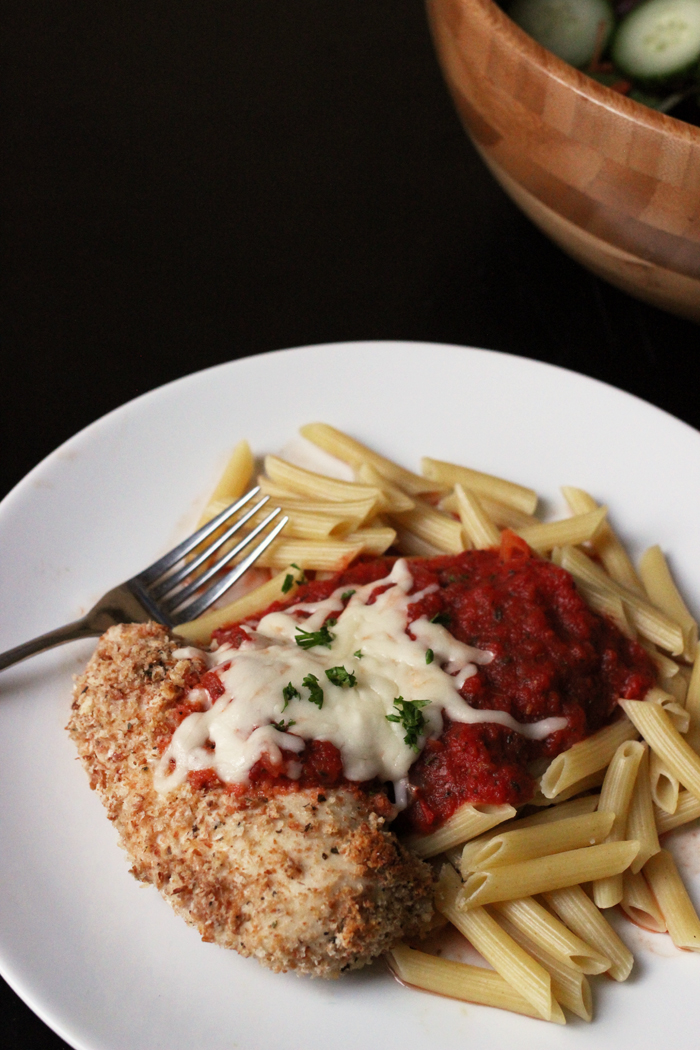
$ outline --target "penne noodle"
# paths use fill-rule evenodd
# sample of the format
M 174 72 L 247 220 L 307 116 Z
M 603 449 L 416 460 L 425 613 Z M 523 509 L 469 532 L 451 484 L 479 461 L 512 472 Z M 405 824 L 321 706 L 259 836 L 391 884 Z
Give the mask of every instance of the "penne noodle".
M 444 554 L 444 551 L 399 523 L 397 518 L 393 518 L 392 525 L 396 533 L 396 541 L 399 548 L 404 555 L 411 556 L 427 557 L 430 558 Z
M 475 495 L 469 490 L 463 488 L 461 484 L 457 483 L 454 490 L 456 498 L 458 514 L 465 532 L 475 549 L 485 549 L 500 545 L 501 539 L 500 533 L 496 526 L 485 511 Z
M 523 896 L 531 896 L 620 873 L 627 868 L 638 852 L 638 843 L 633 841 L 620 841 L 600 844 L 495 868 L 491 870 L 471 873 L 458 897 L 457 907 L 465 909 Z
M 404 490 L 411 495 L 444 490 L 448 485 L 427 484 L 426 478 L 409 471 L 328 424 L 320 423 L 312 423 L 301 427 L 300 432 L 306 439 L 355 468 L 359 468 L 364 463 L 370 464 L 382 477 Z
M 671 772 L 663 761 L 656 753 L 652 752 L 650 760 L 649 771 L 650 790 L 653 803 L 662 810 L 669 814 L 673 814 L 677 809 L 680 787 L 678 778 Z
M 449 516 L 443 514 L 424 502 L 417 501 L 414 510 L 390 515 L 391 522 L 409 531 L 434 547 L 441 553 L 459 553 L 464 550 L 465 546 L 461 523 Z
M 687 737 L 688 742 L 695 750 L 700 752 L 700 651 L 695 659 L 688 684 L 685 702 L 685 706 L 691 719 Z
M 516 531 L 521 528 L 539 524 L 539 520 L 534 515 L 525 513 L 515 508 L 490 497 L 482 493 L 474 493 L 484 511 L 499 529 L 510 528 Z M 457 499 L 454 490 L 441 499 L 438 504 L 438 509 L 446 513 L 458 514 Z
M 566 545 L 576 546 L 592 539 L 597 535 L 604 523 L 608 508 L 602 507 L 585 514 L 575 515 L 567 519 L 533 525 L 516 530 L 521 537 L 535 550 L 541 553 L 550 552 L 554 547 Z
M 400 944 L 387 953 L 390 967 L 401 981 L 414 987 L 468 1002 L 504 1009 L 530 1017 L 541 1018 L 537 1010 L 497 973 L 493 970 L 436 957 Z M 566 1022 L 562 1011 L 552 1014 L 552 1021 L 562 1024 Z
M 606 616 L 613 621 L 623 634 L 634 640 L 638 640 L 638 634 L 629 617 L 623 600 L 618 595 L 591 587 L 577 579 L 577 586 L 590 608 L 601 615 Z
M 584 552 L 573 547 L 561 547 L 561 558 L 559 564 L 573 575 L 577 581 L 586 584 L 591 589 L 616 594 L 623 599 L 628 613 L 635 628 L 646 638 L 674 655 L 680 655 L 684 649 L 684 642 L 682 629 L 677 623 L 647 600 L 608 577 L 605 572 L 591 561 Z
M 692 662 L 697 654 L 698 638 L 698 624 L 688 609 L 679 592 L 661 548 L 657 545 L 646 550 L 640 560 L 639 571 L 649 599 L 672 619 L 680 625 L 682 629 L 684 642 L 683 657 Z
M 540 825 L 506 831 L 490 836 L 485 842 L 480 839 L 467 843 L 464 848 L 461 860 L 461 871 L 464 878 L 471 872 L 487 870 L 536 858 L 549 856 L 604 841 L 612 827 L 616 815 L 612 812 L 597 812 L 589 814 L 571 817 Z
M 424 476 L 447 487 L 451 487 L 458 483 L 478 496 L 484 495 L 529 514 L 534 514 L 538 501 L 537 494 L 532 490 L 498 477 L 446 462 L 424 457 L 421 462 L 421 469 Z
M 363 544 L 330 538 L 324 541 L 293 539 L 283 539 L 274 541 L 257 560 L 259 566 L 278 570 L 282 567 L 294 563 L 305 569 L 338 571 L 346 567 L 363 551 Z
M 619 703 L 651 748 L 663 761 L 674 776 L 699 799 L 700 797 L 700 758 L 676 729 L 669 715 L 658 704 L 650 704 L 643 701 L 620 700 Z
M 690 722 L 690 714 L 676 699 L 673 695 L 658 687 L 652 687 L 647 693 L 644 698 L 645 701 L 659 704 L 671 718 L 675 727 L 679 733 L 683 734 L 687 733 Z
M 422 836 L 414 835 L 404 838 L 405 844 L 422 858 L 429 858 L 461 844 L 489 829 L 515 816 L 517 812 L 512 805 L 467 804 L 462 805 L 436 832 Z
M 250 484 L 254 468 L 254 459 L 249 445 L 246 440 L 242 440 L 235 447 L 205 509 L 199 519 L 198 528 L 210 520 L 225 507 L 230 505 L 243 496 Z M 218 511 L 210 509 L 218 504 Z
M 380 555 L 385 553 L 396 541 L 396 532 L 393 528 L 385 527 L 366 527 L 347 534 L 345 538 L 348 543 L 361 543 L 363 554 Z
M 662 653 L 651 643 L 642 640 L 638 643 L 645 649 L 656 665 L 659 676 L 664 679 L 672 678 L 677 676 L 680 669 L 678 663 L 674 660 Z
M 314 498 L 335 501 L 374 499 L 378 508 L 385 510 L 386 502 L 380 490 L 374 486 L 336 479 L 309 471 L 269 454 L 264 461 L 266 473 L 271 481 L 285 487 L 290 492 L 303 495 L 308 495 Z
M 674 813 L 670 814 L 660 808 L 655 808 L 655 820 L 658 834 L 661 835 L 671 831 L 700 817 L 700 800 L 685 789 L 679 792 L 677 808 Z
M 684 885 L 673 858 L 669 852 L 663 849 L 645 864 L 644 872 L 650 887 L 658 903 L 672 940 L 676 947 L 700 952 L 700 920 Z
M 624 547 L 607 521 L 592 540 L 592 545 L 609 575 L 619 583 L 641 596 L 645 595 L 644 587 Z M 599 505 L 586 491 L 565 485 L 561 490 L 573 514 L 581 514 L 595 510 Z
M 627 741 L 619 746 L 607 770 L 600 794 L 599 809 L 612 812 L 615 818 L 606 841 L 615 842 L 624 839 L 627 823 L 627 817 L 641 760 L 645 749 L 639 741 Z M 600 908 L 612 907 L 622 900 L 623 889 L 621 872 L 593 881 L 592 889 L 594 903 Z
M 593 1015 L 591 990 L 588 980 L 581 970 L 552 954 L 525 930 L 516 926 L 500 915 L 499 918 L 506 933 L 550 974 L 552 991 L 560 1005 L 570 1010 L 584 1021 L 591 1022 Z
M 545 798 L 554 799 L 569 787 L 607 767 L 620 744 L 639 735 L 634 726 L 627 719 L 620 719 L 577 744 L 567 751 L 554 758 L 541 778 L 540 789 Z
M 239 621 L 267 608 L 273 602 L 291 597 L 299 586 L 298 578 L 299 574 L 294 567 L 289 567 L 270 580 L 225 606 L 205 613 L 196 620 L 178 625 L 174 630 L 180 636 L 193 644 L 204 644 L 209 642 L 213 631 L 222 626 Z
M 538 1012 L 546 1021 L 551 1019 L 555 1006 L 549 973 L 515 942 L 486 910 L 478 907 L 468 912 L 459 911 L 456 901 L 461 889 L 461 880 L 451 865 L 445 864 L 441 870 L 435 897 L 436 909 L 455 926 L 506 981 L 514 987 Z
M 559 804 L 548 804 L 548 808 L 543 809 L 524 817 L 519 816 L 496 829 L 481 836 L 482 840 L 486 840 L 487 836 L 499 834 L 501 832 L 547 824 L 571 817 L 578 816 L 594 812 L 598 807 L 598 795 L 589 795 Z
M 649 767 L 650 763 L 649 751 L 645 744 L 636 779 L 628 815 L 626 835 L 640 843 L 639 853 L 630 866 L 630 870 L 634 875 L 642 868 L 647 859 L 660 850 L 651 790 Z
M 677 668 L 672 677 L 667 678 L 660 676 L 659 681 L 659 685 L 662 690 L 671 694 L 681 707 L 685 708 L 690 675 L 684 672 L 688 669 Z M 690 721 L 690 714 L 687 719 Z
M 641 871 L 635 874 L 630 869 L 623 874 L 623 894 L 620 904 L 622 909 L 634 923 L 653 932 L 662 933 L 667 931 L 667 925 L 657 901 L 650 889 Z
M 626 980 L 632 969 L 634 962 L 633 955 L 582 888 L 579 885 L 545 893 L 545 900 L 568 927 L 581 938 L 611 960 L 611 965 L 607 973 L 618 982 Z
M 390 482 L 370 463 L 361 463 L 356 472 L 356 479 L 360 481 L 378 488 L 386 498 L 388 505 L 386 509 L 393 512 L 402 512 L 414 509 L 415 501 L 398 487 Z
M 575 782 L 552 799 L 547 799 L 541 792 L 530 800 L 531 805 L 552 807 L 553 806 L 558 806 L 566 800 L 573 799 L 584 791 L 588 791 L 601 786 L 603 782 L 606 770 L 602 768 L 596 772 Z
M 570 931 L 566 926 L 539 903 L 531 897 L 491 905 L 499 915 L 503 916 L 515 927 L 527 935 L 551 955 L 583 974 L 598 974 L 607 971 L 611 965 L 611 960 Z

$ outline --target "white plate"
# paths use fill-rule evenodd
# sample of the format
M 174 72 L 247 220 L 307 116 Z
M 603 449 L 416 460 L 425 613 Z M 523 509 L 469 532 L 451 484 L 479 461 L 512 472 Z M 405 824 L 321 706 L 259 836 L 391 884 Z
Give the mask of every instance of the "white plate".
M 233 444 L 245 435 L 257 452 L 281 449 L 304 421 L 328 420 L 413 469 L 422 454 L 464 462 L 533 486 L 557 506 L 559 484 L 579 484 L 610 505 L 613 522 L 635 553 L 658 541 L 669 553 L 693 608 L 700 609 L 700 434 L 654 407 L 592 380 L 542 364 L 486 351 L 409 343 L 363 343 L 313 347 L 249 358 L 187 377 L 132 402 L 86 429 L 45 460 L 13 491 L 0 508 L 2 564 L 1 650 L 79 615 L 104 590 L 144 567 L 190 529 Z M 624 985 L 598 979 L 595 989 L 597 1016 L 592 1027 L 574 1020 L 564 1028 L 402 989 L 378 967 L 330 983 L 270 974 L 251 961 L 202 942 L 151 889 L 142 889 L 128 874 L 124 856 L 64 732 L 72 679 L 92 649 L 82 642 L 43 655 L 2 673 L 0 691 L 0 969 L 7 980 L 38 1014 L 77 1050 L 327 1050 L 356 1050 L 360 1046 L 390 1050 L 483 1050 L 511 1045 L 614 1050 L 670 1044 L 677 1050 L 694 1050 L 700 957 L 675 951 L 667 938 L 624 927 L 638 960 L 633 978 Z M 691 877 L 700 871 L 700 847 L 692 830 L 681 837 L 677 851 Z M 700 878 L 690 882 L 700 902 Z

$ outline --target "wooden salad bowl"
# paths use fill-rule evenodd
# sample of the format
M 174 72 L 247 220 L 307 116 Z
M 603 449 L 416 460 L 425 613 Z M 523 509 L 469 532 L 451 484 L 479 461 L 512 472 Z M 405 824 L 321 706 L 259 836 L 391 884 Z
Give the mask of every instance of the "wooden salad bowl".
M 426 0 L 437 53 L 461 119 L 478 151 L 502 187 L 537 226 L 580 263 L 630 294 L 662 308 L 700 322 L 700 129 L 648 108 L 592 80 L 543 48 L 512 22 L 492 0 Z

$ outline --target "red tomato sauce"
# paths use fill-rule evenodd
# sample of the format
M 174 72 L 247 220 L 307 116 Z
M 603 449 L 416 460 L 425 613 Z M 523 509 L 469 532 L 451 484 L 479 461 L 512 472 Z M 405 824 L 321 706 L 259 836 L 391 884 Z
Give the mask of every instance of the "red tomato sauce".
M 429 740 L 409 772 L 411 802 L 400 818 L 401 825 L 422 832 L 434 831 L 464 802 L 524 804 L 532 795 L 535 783 L 528 768 L 535 759 L 550 759 L 614 719 L 617 698 L 640 699 L 655 682 L 654 667 L 646 652 L 586 605 L 568 572 L 537 557 L 520 541 L 497 550 L 473 551 L 430 559 L 410 559 L 415 593 L 437 583 L 438 589 L 409 607 L 409 621 L 425 616 L 443 623 L 459 641 L 493 653 L 493 660 L 465 682 L 460 693 L 473 708 L 505 711 L 519 722 L 528 723 L 554 716 L 567 717 L 567 727 L 541 741 L 530 741 L 521 734 L 497 723 L 462 724 L 445 717 L 441 737 Z M 241 790 L 266 793 L 308 787 L 330 787 L 349 783 L 343 776 L 339 751 L 327 741 L 310 741 L 300 755 L 284 752 L 282 766 L 274 767 L 263 758 L 251 770 L 250 785 Z M 266 612 L 277 611 L 301 602 L 319 602 L 339 587 L 362 586 L 387 576 L 395 559 L 385 557 L 362 561 L 328 580 L 305 583 L 288 601 L 274 603 Z M 215 631 L 214 641 L 239 646 L 244 634 L 236 624 Z M 287 761 L 302 762 L 302 777 L 293 781 L 284 773 Z M 214 773 L 210 770 L 190 775 L 192 785 L 206 787 Z M 200 682 L 215 700 L 217 693 L 209 672 Z M 376 792 L 382 786 L 374 784 L 361 787 Z

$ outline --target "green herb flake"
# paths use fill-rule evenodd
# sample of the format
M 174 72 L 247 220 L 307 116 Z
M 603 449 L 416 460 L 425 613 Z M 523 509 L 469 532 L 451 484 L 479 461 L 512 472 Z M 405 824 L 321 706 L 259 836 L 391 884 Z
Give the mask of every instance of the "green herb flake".
M 342 594 L 341 599 L 344 602 L 346 602 L 356 593 L 355 588 L 347 591 Z
M 359 649 L 355 651 L 353 655 L 358 659 L 362 659 L 363 657 L 362 651 Z
M 432 663 L 434 659 L 434 653 L 432 649 L 428 648 L 425 655 L 425 661 L 428 665 Z
M 393 704 L 398 712 L 385 716 L 388 721 L 398 723 L 407 731 L 403 741 L 415 751 L 419 751 L 418 739 L 426 723 L 421 709 L 429 704 L 428 700 L 405 701 L 402 696 L 394 699 Z
M 322 689 L 319 684 L 317 676 L 308 673 L 302 681 L 302 685 L 309 690 L 309 694 L 308 700 L 320 709 L 322 708 L 324 698 Z
M 356 686 L 356 675 L 352 672 L 348 672 L 344 666 L 336 666 L 325 671 L 326 676 L 333 685 L 350 688 Z
M 449 626 L 450 622 L 450 617 L 448 613 L 440 612 L 431 618 L 430 622 L 433 623 L 444 626 Z
M 304 571 L 295 563 L 291 563 L 291 567 L 296 569 L 301 574 L 296 581 L 298 585 L 302 585 L 307 583 L 308 581 Z
M 294 583 L 294 578 L 292 573 L 286 575 L 285 579 L 282 585 L 281 590 L 283 594 L 287 594 L 292 587 Z
M 313 632 L 304 631 L 301 627 L 297 627 L 297 632 L 295 639 L 297 645 L 306 650 L 316 646 L 323 646 L 329 648 L 335 636 L 331 634 L 328 628 L 328 624 L 324 624 L 319 631 Z
M 301 699 L 301 695 L 290 681 L 282 690 L 284 703 L 282 710 L 283 712 L 285 710 L 291 700 L 297 698 Z
M 293 720 L 289 720 L 286 724 L 283 719 L 278 722 L 272 722 L 271 725 L 277 730 L 281 732 L 286 732 L 297 723 Z

